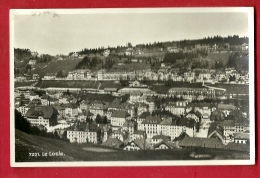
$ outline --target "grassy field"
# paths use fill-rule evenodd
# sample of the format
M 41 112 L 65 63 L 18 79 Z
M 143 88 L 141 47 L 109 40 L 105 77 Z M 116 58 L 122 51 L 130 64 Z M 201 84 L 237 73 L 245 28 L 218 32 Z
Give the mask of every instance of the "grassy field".
M 86 143 L 80 144 L 71 143 L 59 140 L 37 136 L 29 135 L 25 133 L 15 129 L 15 136 L 16 140 L 15 142 L 16 146 L 15 149 L 16 161 L 21 162 L 28 162 L 33 161 L 37 162 L 44 161 L 102 161 L 123 161 L 146 160 L 171 160 L 188 159 L 187 154 L 180 154 L 180 150 L 152 150 L 143 152 L 143 151 L 128 152 L 121 149 L 112 148 L 103 146 Z M 47 156 L 47 158 L 39 156 L 37 157 L 30 157 L 28 152 L 48 152 L 50 151 L 57 152 L 59 151 L 66 155 L 58 158 L 57 156 L 53 157 Z M 100 152 L 103 148 L 107 151 Z
M 51 61 L 48 63 L 39 63 L 33 66 L 34 70 L 32 70 L 32 74 L 40 74 L 38 75 L 43 76 L 48 73 L 55 73 L 61 70 L 65 70 L 69 71 L 74 70 L 76 66 L 82 59 L 71 59 L 67 60 L 61 60 L 59 61 L 55 60 Z
M 15 156 L 17 162 L 28 162 L 32 161 L 36 162 L 47 161 L 137 161 L 144 160 L 142 161 L 155 160 L 193 160 L 189 156 L 190 150 L 175 149 L 169 150 L 157 150 L 135 151 L 130 152 L 120 149 L 86 143 L 81 144 L 71 143 L 59 140 L 37 136 L 29 135 L 25 133 L 15 129 Z M 248 155 L 240 153 L 229 151 L 220 150 L 214 151 L 213 149 L 210 153 L 215 157 L 212 159 L 248 159 Z M 36 157 L 30 157 L 29 154 L 31 152 L 57 152 L 59 151 L 66 155 L 64 156 L 50 156 L 44 157 L 40 156 Z

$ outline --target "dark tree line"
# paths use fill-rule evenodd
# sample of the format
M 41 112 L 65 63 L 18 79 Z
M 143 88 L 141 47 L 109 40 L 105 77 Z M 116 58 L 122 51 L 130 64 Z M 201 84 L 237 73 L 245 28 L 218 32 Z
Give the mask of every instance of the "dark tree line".
M 211 46 L 215 44 L 220 45 L 222 45 L 222 47 L 225 47 L 225 44 L 223 43 L 228 43 L 230 45 L 240 45 L 244 43 L 248 43 L 249 39 L 248 37 L 240 37 L 237 35 L 230 36 L 226 37 L 222 37 L 218 35 L 217 36 L 209 37 L 204 37 L 203 39 L 193 40 L 181 40 L 178 44 L 180 48 L 189 47 L 195 47 L 195 45 L 209 45 Z
M 205 37 L 201 39 L 191 40 L 170 41 L 168 42 L 158 42 L 142 44 L 137 44 L 135 48 L 137 50 L 141 50 L 149 53 L 150 52 L 158 52 L 163 50 L 164 52 L 167 48 L 168 47 L 175 46 L 179 48 L 183 48 L 185 47 L 189 49 L 194 48 L 196 44 L 197 45 L 208 45 L 212 46 L 215 44 L 224 48 L 227 48 L 226 44 L 233 45 L 240 45 L 244 43 L 248 43 L 249 39 L 248 37 L 240 37 L 237 35 L 230 36 L 226 37 L 222 37 L 218 35 L 215 36 Z M 103 53 L 103 52 L 105 48 L 104 47 L 101 47 L 97 48 L 93 48 L 89 49 L 85 48 L 80 51 L 76 52 L 80 55 L 99 54 Z M 124 53 L 127 48 L 133 46 L 128 44 L 124 45 L 126 46 L 119 45 L 116 47 L 109 47 L 109 46 L 105 49 L 109 49 L 111 52 L 120 53 Z M 75 54 L 75 52 L 70 52 L 69 55 Z
M 96 57 L 95 57 L 91 59 L 86 56 L 81 60 L 83 61 L 81 61 L 76 65 L 76 69 L 80 69 L 84 68 L 82 69 L 89 68 L 95 68 L 99 62 L 99 59 Z

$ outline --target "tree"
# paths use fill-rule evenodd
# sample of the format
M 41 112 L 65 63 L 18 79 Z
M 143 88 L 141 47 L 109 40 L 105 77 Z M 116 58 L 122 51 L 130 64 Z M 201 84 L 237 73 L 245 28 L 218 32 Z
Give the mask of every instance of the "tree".
M 104 116 L 103 121 L 104 124 L 107 124 L 108 123 L 107 116 Z
M 30 122 L 25 119 L 21 114 L 20 112 L 15 109 L 15 129 L 17 129 L 29 134 L 31 133 L 31 126 Z
M 97 113 L 96 119 L 96 123 L 102 123 L 102 119 L 100 115 L 98 114 Z

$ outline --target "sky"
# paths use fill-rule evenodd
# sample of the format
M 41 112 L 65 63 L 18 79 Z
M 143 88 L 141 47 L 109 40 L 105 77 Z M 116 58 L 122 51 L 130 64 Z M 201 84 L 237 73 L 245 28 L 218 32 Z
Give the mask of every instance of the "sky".
M 124 45 L 129 42 L 133 45 L 147 43 L 170 41 L 189 39 L 197 39 L 210 36 L 219 35 L 224 37 L 231 35 L 248 36 L 248 14 L 240 12 L 230 12 L 212 13 L 209 12 L 205 13 L 132 13 L 114 14 L 110 13 L 96 14 L 60 14 L 56 15 L 45 13 L 47 14 L 34 15 L 30 14 L 24 15 L 14 15 L 14 48 L 28 48 L 32 51 L 36 51 L 40 53 L 53 55 L 60 54 L 67 54 L 74 51 L 79 51 L 84 48 L 113 47 Z

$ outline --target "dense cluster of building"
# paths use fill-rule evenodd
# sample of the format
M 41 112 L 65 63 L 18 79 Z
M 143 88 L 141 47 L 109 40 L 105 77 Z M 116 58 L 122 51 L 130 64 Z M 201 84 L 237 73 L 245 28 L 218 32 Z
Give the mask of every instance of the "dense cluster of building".
M 143 81 L 147 80 L 156 81 L 171 81 L 197 83 L 218 83 L 249 84 L 249 75 L 248 71 L 244 71 L 238 72 L 234 69 L 230 68 L 226 68 L 225 71 L 212 69 L 199 69 L 199 68 L 191 70 L 190 68 L 185 71 L 181 71 L 176 68 L 171 68 L 169 65 L 162 63 L 158 71 L 154 71 L 150 68 L 143 69 L 139 70 L 133 69 L 123 70 L 117 69 L 105 70 L 107 69 L 102 69 L 96 72 L 92 72 L 91 70 L 87 69 L 80 69 L 69 72 L 67 77 L 61 78 L 56 77 L 56 73 L 49 73 L 44 76 L 42 80 L 76 80 L 99 81 L 106 81 L 127 80 L 131 81 L 136 80 Z M 38 76 L 34 75 L 32 79 L 38 79 Z
M 155 103 L 155 97 L 150 94 L 145 93 L 146 87 L 135 81 L 129 86 L 117 91 L 122 94 L 126 93 L 130 94 L 127 100 L 123 101 L 122 97 L 116 97 L 113 101 L 91 100 L 82 99 L 79 95 L 69 95 L 65 92 L 53 91 L 47 91 L 46 94 L 41 96 L 34 91 L 25 89 L 15 89 L 15 108 L 33 125 L 50 132 L 56 131 L 62 136 L 65 131 L 67 139 L 71 142 L 83 143 L 87 142 L 120 148 L 126 150 L 161 149 L 170 149 L 189 146 L 184 144 L 180 144 L 184 138 L 195 139 L 199 138 L 217 140 L 223 146 L 230 144 L 249 144 L 249 114 L 240 110 L 240 107 L 230 104 L 214 103 L 216 104 L 202 102 L 198 103 L 194 103 L 189 97 L 198 99 L 198 97 L 215 96 L 219 91 L 215 89 L 201 88 L 172 88 L 169 90 L 170 96 L 182 97 L 182 100 L 173 101 L 169 101 L 158 107 Z

